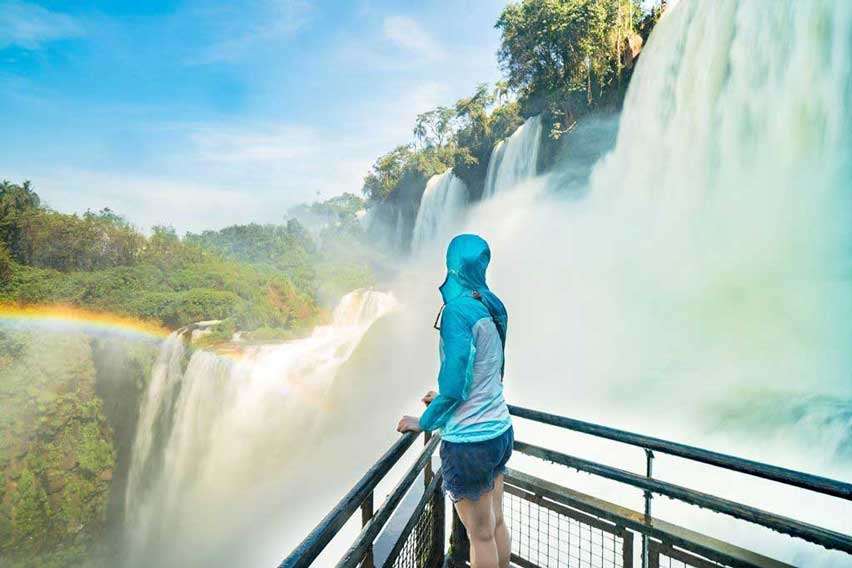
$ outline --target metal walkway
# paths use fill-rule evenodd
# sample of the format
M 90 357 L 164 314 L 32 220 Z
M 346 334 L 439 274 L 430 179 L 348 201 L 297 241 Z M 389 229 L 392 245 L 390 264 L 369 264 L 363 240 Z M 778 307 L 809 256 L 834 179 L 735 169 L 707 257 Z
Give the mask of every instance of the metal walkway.
M 522 568 L 709 568 L 714 567 L 781 568 L 790 565 L 651 516 L 652 495 L 660 495 L 736 518 L 820 546 L 852 555 L 852 536 L 653 478 L 654 453 L 662 453 L 831 496 L 852 502 L 852 484 L 757 462 L 678 443 L 510 405 L 513 416 L 642 448 L 645 452 L 645 476 L 520 441 L 513 448 L 518 452 L 641 489 L 645 500 L 644 512 L 635 511 L 512 469 L 505 477 L 504 511 L 512 539 L 512 565 Z M 440 470 L 433 471 L 432 456 L 439 442 L 438 436 L 427 437 L 418 458 L 376 511 L 372 491 L 419 437 L 409 433 L 401 436 L 281 564 L 280 568 L 310 567 L 347 520 L 361 508 L 362 531 L 338 563 L 337 567 L 458 568 L 468 565 L 468 541 L 463 527 L 454 510 L 448 548 L 445 536 L 447 504 L 442 491 Z

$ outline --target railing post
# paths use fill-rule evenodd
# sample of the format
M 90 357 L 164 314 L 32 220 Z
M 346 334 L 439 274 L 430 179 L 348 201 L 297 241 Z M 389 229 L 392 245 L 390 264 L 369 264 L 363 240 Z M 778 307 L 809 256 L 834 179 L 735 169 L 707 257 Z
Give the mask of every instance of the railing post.
M 430 558 L 428 566 L 433 567 L 440 567 L 444 562 L 445 520 L 445 501 L 443 492 L 439 484 L 430 498 L 432 513 L 432 528 L 431 535 L 432 539 L 430 549 Z M 424 479 L 425 487 L 428 488 L 435 475 L 432 468 L 432 459 L 424 468 Z M 428 444 L 432 435 L 430 432 L 426 432 L 424 442 Z
M 431 459 L 424 468 L 424 487 L 428 487 L 432 479 L 433 474 L 432 467 L 432 461 Z M 424 432 L 424 445 L 428 445 L 429 442 L 432 436 L 432 433 L 427 431 L 428 432 Z
M 642 541 L 642 568 L 649 568 L 649 556 L 650 552 L 649 543 L 649 538 L 647 534 L 643 534 Z M 644 514 L 646 523 L 651 521 L 651 507 L 652 493 L 647 490 L 644 493 Z M 652 450 L 645 448 L 646 460 L 646 477 L 650 479 L 653 473 L 653 463 L 654 455 Z
M 374 493 L 371 491 L 361 505 L 361 511 L 362 529 L 371 520 L 374 514 Z M 361 563 L 361 568 L 374 568 L 373 547 L 371 543 Z
M 443 491 L 439 484 L 432 497 L 433 519 L 434 524 L 433 545 L 433 555 L 435 559 L 433 566 L 440 566 L 444 563 L 445 549 L 445 499 Z

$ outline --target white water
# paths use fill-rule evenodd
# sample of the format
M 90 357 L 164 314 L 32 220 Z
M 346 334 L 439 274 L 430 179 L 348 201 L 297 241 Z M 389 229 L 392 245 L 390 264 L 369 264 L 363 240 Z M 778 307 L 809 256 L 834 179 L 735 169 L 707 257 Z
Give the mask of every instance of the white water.
M 288 516 L 289 511 L 264 501 L 269 494 L 280 495 L 294 480 L 290 472 L 305 466 L 304 459 L 318 459 L 324 450 L 311 451 L 314 437 L 328 417 L 326 396 L 341 365 L 346 362 L 372 324 L 396 307 L 393 295 L 364 290 L 347 294 L 335 310 L 332 324 L 317 328 L 310 337 L 281 344 L 254 348 L 237 360 L 200 350 L 193 353 L 184 373 L 181 363 L 184 353 L 183 339 L 175 334 L 164 343 L 140 411 L 126 500 L 128 552 L 132 565 L 197 565 L 205 561 L 227 566 L 221 555 L 246 550 L 238 535 L 259 519 L 277 519 L 267 530 L 286 532 L 294 525 L 301 527 L 301 520 Z
M 548 175 L 514 182 L 524 192 L 493 182 L 502 171 L 519 171 L 529 156 L 509 157 L 508 147 L 496 150 L 490 169 L 494 197 L 471 211 L 465 229 L 485 236 L 492 245 L 491 285 L 507 305 L 510 315 L 506 381 L 508 398 L 516 403 L 704 446 L 839 479 L 850 479 L 850 410 L 852 404 L 852 273 L 849 267 L 852 238 L 852 3 L 839 1 L 680 2 L 656 28 L 633 77 L 614 150 L 597 164 L 583 199 L 564 199 L 559 171 L 572 168 L 570 155 Z M 849 504 L 663 458 L 655 468 L 663 478 L 847 533 L 852 531 L 852 511 Z M 800 566 L 844 566 L 849 558 L 724 517 L 655 499 L 655 514 Z M 442 270 L 437 258 L 413 264 L 397 285 L 418 326 L 399 334 L 407 358 L 430 337 L 427 323 L 434 312 Z M 541 444 L 636 471 L 642 464 L 641 452 L 526 429 Z M 641 510 L 640 496 L 584 476 L 552 472 L 553 478 Z M 434 367 L 425 355 L 420 361 L 429 368 L 416 378 L 421 389 L 429 385 Z
M 456 177 L 450 168 L 446 172 L 431 177 L 428 181 L 421 199 L 413 231 L 412 244 L 412 251 L 416 253 L 439 238 L 443 240 L 451 236 L 451 230 L 457 226 L 467 205 L 468 199 L 468 191 L 463 181 Z
M 536 175 L 539 152 L 541 143 L 542 127 L 541 117 L 537 115 L 527 119 L 509 138 L 498 143 L 492 152 L 489 162 L 484 189 L 483 198 L 489 197 L 514 187 Z
M 852 280 L 847 262 L 852 245 L 849 222 L 852 119 L 852 4 L 841 2 L 740 2 L 732 1 L 679 3 L 659 24 L 632 80 L 615 149 L 596 165 L 586 198 L 571 202 L 558 197 L 560 175 L 543 176 L 529 182 L 530 192 L 500 194 L 474 211 L 467 228 L 489 237 L 494 253 L 493 281 L 514 307 L 513 367 L 527 373 L 531 368 L 596 378 L 593 388 L 579 383 L 575 388 L 596 392 L 638 383 L 647 393 L 664 393 L 667 402 L 679 393 L 728 396 L 730 388 L 802 390 L 847 397 L 852 390 L 852 357 L 847 339 L 852 336 Z M 555 349 L 543 349 L 541 329 Z M 500 168 L 516 169 L 505 154 Z

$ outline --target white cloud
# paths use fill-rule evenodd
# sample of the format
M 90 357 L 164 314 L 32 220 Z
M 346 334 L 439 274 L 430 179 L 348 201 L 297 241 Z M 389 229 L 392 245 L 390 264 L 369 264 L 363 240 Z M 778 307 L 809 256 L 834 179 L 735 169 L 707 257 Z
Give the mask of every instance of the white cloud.
M 320 150 L 320 140 L 311 128 L 282 124 L 271 126 L 264 126 L 253 128 L 242 127 L 238 128 L 228 127 L 200 126 L 191 129 L 190 138 L 194 143 L 199 159 L 207 162 L 260 164 L 265 163 L 278 163 L 290 160 L 301 160 Z
M 83 35 L 83 28 L 75 19 L 68 15 L 50 11 L 38 5 L 23 2 L 11 1 L 0 6 L 0 49 L 12 46 L 16 46 L 31 50 L 39 49 L 50 42 L 79 36 Z
M 493 32 L 484 39 L 459 35 L 454 28 L 440 27 L 439 18 L 369 17 L 379 25 L 352 25 L 311 58 L 312 83 L 327 86 L 327 79 L 342 70 L 335 86 L 342 90 L 324 117 L 300 116 L 291 112 L 268 114 L 248 103 L 236 113 L 161 114 L 129 103 L 114 110 L 98 107 L 98 116 L 110 115 L 108 131 L 93 130 L 73 152 L 26 161 L 21 154 L 0 156 L 0 171 L 14 179 L 32 178 L 37 191 L 57 210 L 70 212 L 111 207 L 145 229 L 154 224 L 172 224 L 180 233 L 249 222 L 280 222 L 289 207 L 302 202 L 360 190 L 364 176 L 377 156 L 411 139 L 415 115 L 470 93 L 477 83 L 498 78 Z M 199 29 L 210 60 L 241 61 L 254 53 L 266 57 L 309 25 L 314 14 L 306 3 L 289 0 L 250 0 L 251 7 L 263 7 L 262 13 L 196 0 L 186 8 Z M 268 78 L 278 66 L 288 68 L 288 60 L 264 61 L 251 71 L 268 79 L 260 87 L 268 99 L 286 101 L 293 84 Z M 59 116 L 72 110 L 52 105 L 43 116 Z M 263 28 L 262 38 L 252 39 L 251 31 Z M 32 93 L 27 85 L 20 85 L 21 92 Z M 184 54 L 200 45 L 192 42 Z M 264 21 L 262 14 L 278 16 Z M 328 104 L 322 96 L 316 104 Z
M 445 55 L 445 50 L 416 20 L 405 16 L 388 16 L 383 19 L 383 30 L 385 38 L 389 40 L 397 46 L 415 53 L 427 59 L 442 59 Z
M 326 198 L 345 192 L 359 193 L 363 178 L 376 154 L 376 144 L 362 137 L 359 130 L 348 135 L 338 132 L 320 132 L 302 125 L 282 123 L 268 125 L 223 123 L 173 123 L 152 127 L 152 131 L 167 135 L 170 144 L 162 147 L 155 162 L 146 164 L 144 169 L 110 170 L 108 165 L 96 166 L 71 163 L 40 168 L 41 172 L 0 161 L 0 171 L 13 180 L 31 179 L 36 190 L 51 207 L 63 212 L 80 212 L 110 207 L 144 230 L 158 224 L 172 225 L 181 233 L 252 222 L 281 223 L 288 209 L 296 204 Z
M 257 213 L 256 208 L 240 191 L 209 184 L 202 181 L 175 180 L 161 177 L 96 171 L 71 168 L 61 168 L 44 175 L 30 176 L 37 192 L 50 207 L 63 212 L 82 212 L 87 209 L 98 210 L 107 206 L 125 217 L 145 231 L 155 224 L 174 225 L 179 231 L 195 230 L 224 225 Z
M 309 22 L 312 7 L 307 0 L 255 0 L 243 6 L 226 5 L 212 8 L 205 4 L 198 12 L 197 19 L 203 22 L 213 30 L 214 40 L 185 62 L 190 65 L 201 65 L 232 62 L 251 56 L 261 45 L 289 39 Z

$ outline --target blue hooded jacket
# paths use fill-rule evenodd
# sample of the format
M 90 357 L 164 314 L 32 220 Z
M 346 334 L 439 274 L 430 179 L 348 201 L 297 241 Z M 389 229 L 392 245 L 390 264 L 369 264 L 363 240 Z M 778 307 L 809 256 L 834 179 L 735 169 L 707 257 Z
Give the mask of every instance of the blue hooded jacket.
M 454 238 L 449 245 L 446 260 L 448 272 L 445 281 L 439 288 L 444 302 L 440 333 L 440 348 L 441 364 L 438 380 L 438 394 L 420 418 L 420 427 L 426 431 L 440 429 L 444 440 L 451 442 L 474 442 L 496 438 L 512 425 L 503 395 L 502 385 L 507 324 L 507 312 L 499 298 L 488 289 L 485 276 L 490 259 L 490 250 L 486 241 L 477 235 L 465 234 Z

